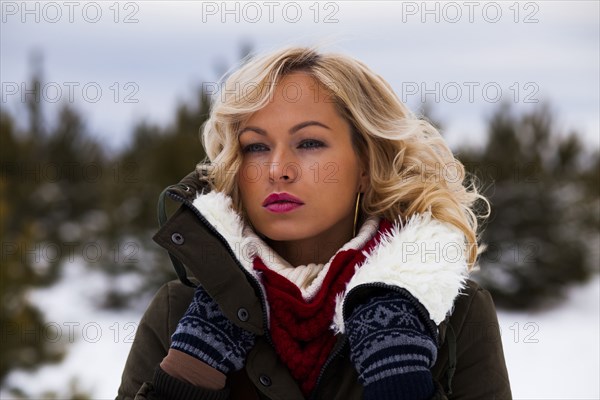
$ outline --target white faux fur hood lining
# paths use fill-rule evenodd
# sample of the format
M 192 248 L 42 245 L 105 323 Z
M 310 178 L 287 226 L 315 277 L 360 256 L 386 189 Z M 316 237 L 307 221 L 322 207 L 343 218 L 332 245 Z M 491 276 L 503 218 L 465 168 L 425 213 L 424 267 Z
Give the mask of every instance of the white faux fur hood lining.
M 452 309 L 456 298 L 465 285 L 468 274 L 464 233 L 452 225 L 433 218 L 430 213 L 413 215 L 403 227 L 396 223 L 390 232 L 382 236 L 380 241 L 361 264 L 356 266 L 356 271 L 344 291 L 337 296 L 332 328 L 336 332 L 344 332 L 343 307 L 347 295 L 351 289 L 364 284 L 379 282 L 403 288 L 412 294 L 428 311 L 432 320 L 438 325 Z M 242 218 L 233 210 L 231 198 L 220 192 L 212 191 L 205 194 L 198 194 L 193 204 L 208 221 L 225 239 L 237 257 L 241 265 L 262 285 L 259 273 L 253 268 L 252 260 L 259 247 L 252 236 L 245 236 Z

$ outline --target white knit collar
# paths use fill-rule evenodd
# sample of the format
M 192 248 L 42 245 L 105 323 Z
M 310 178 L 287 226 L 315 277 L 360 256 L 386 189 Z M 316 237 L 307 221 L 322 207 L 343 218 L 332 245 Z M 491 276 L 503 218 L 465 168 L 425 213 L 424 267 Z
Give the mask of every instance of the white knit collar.
M 324 264 L 311 263 L 307 265 L 292 266 L 289 262 L 284 259 L 275 251 L 261 238 L 260 238 L 250 226 L 245 226 L 243 230 L 243 235 L 252 243 L 256 246 L 256 251 L 267 268 L 281 275 L 296 285 L 301 292 L 302 296 L 305 301 L 310 302 L 319 291 L 335 256 L 340 252 L 351 249 L 361 249 L 375 234 L 379 226 L 380 218 L 376 216 L 372 216 L 365 221 L 360 228 L 358 234 L 343 246 Z M 307 287 L 303 287 L 303 283 L 307 277 L 315 272 L 315 270 L 320 270 L 317 275 Z

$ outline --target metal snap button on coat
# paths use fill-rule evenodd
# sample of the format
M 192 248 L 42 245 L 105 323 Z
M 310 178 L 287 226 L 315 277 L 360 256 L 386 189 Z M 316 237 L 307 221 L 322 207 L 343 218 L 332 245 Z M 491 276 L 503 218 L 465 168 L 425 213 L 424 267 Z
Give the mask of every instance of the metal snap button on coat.
M 184 243 L 184 236 L 179 233 L 174 233 L 171 235 L 171 239 L 174 244 L 181 245 Z
M 267 387 L 270 386 L 271 386 L 272 382 L 269 376 L 262 374 L 261 376 L 260 374 L 259 380 L 262 385 Z
M 243 322 L 245 322 L 249 319 L 249 315 L 248 311 L 245 308 L 241 307 L 243 308 L 239 308 L 237 314 L 238 318 Z

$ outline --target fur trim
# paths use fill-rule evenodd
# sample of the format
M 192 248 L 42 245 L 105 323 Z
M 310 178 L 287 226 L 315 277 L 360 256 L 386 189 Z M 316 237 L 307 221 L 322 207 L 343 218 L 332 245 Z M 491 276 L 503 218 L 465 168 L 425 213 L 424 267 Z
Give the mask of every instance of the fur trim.
M 452 225 L 435 219 L 428 213 L 414 215 L 403 227 L 396 223 L 390 232 L 382 236 L 381 240 L 357 269 L 343 294 L 338 295 L 332 328 L 336 332 L 344 332 L 343 305 L 347 295 L 353 288 L 365 284 L 378 282 L 401 287 L 409 291 L 428 311 L 432 320 L 438 325 L 452 309 L 455 299 L 464 287 L 468 272 L 466 257 L 465 241 L 463 233 Z M 253 256 L 262 248 L 256 241 L 257 236 L 245 234 L 241 217 L 233 210 L 231 198 L 223 193 L 212 191 L 205 194 L 198 194 L 193 204 L 216 230 L 220 232 L 236 255 L 241 264 L 257 281 L 265 293 L 259 274 L 254 269 L 252 263 Z
M 233 209 L 231 197 L 216 191 L 212 191 L 205 194 L 198 194 L 193 204 L 208 221 L 225 239 L 243 267 L 260 282 L 258 273 L 254 269 L 252 263 L 253 256 L 256 252 L 258 247 L 252 244 L 253 239 L 244 236 L 244 226 L 241 216 Z
M 260 245 L 256 242 L 256 236 L 252 235 L 245 235 L 244 230 L 244 226 L 241 216 L 233 209 L 231 197 L 221 192 L 213 191 L 204 194 L 199 192 L 193 204 L 215 229 L 224 237 L 240 263 L 249 274 L 254 277 L 262 292 L 263 298 L 266 298 L 266 290 L 262 283 L 260 276 L 260 272 L 254 269 L 252 261 L 256 253 L 260 251 Z M 270 308 L 267 301 L 265 305 L 266 309 L 268 323 L 270 323 Z
M 415 214 L 403 228 L 396 223 L 388 234 L 384 235 L 379 243 L 367 257 L 363 264 L 357 267 L 357 271 L 348 284 L 344 293 L 339 295 L 336 301 L 336 308 L 332 328 L 337 332 L 344 333 L 343 307 L 347 294 L 354 288 L 364 284 L 378 282 L 401 287 L 409 291 L 428 311 L 432 320 L 437 324 L 443 321 L 448 313 L 452 310 L 455 299 L 466 282 L 468 269 L 466 258 L 465 240 L 463 233 L 452 225 L 432 218 L 431 213 Z

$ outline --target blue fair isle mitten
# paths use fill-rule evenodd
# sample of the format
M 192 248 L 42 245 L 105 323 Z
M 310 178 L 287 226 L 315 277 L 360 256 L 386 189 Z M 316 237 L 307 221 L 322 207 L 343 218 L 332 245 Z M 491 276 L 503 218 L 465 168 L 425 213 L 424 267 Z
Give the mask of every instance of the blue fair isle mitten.
M 346 322 L 346 329 L 350 346 L 350 357 L 359 375 L 359 380 L 364 386 L 364 400 L 385 400 L 389 399 L 400 400 L 409 399 L 413 400 L 428 399 L 434 394 L 435 389 L 430 368 L 434 365 L 437 355 L 437 329 L 433 323 L 419 316 L 419 312 L 412 300 L 416 302 L 414 298 L 408 299 L 409 294 L 404 295 L 394 292 L 389 292 L 384 295 L 371 298 L 367 303 L 356 307 Z
M 254 345 L 255 335 L 234 324 L 224 316 L 216 302 L 199 286 L 196 290 L 190 306 L 180 321 L 172 337 L 171 348 L 181 351 L 207 364 L 225 374 L 243 369 L 247 355 Z

